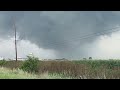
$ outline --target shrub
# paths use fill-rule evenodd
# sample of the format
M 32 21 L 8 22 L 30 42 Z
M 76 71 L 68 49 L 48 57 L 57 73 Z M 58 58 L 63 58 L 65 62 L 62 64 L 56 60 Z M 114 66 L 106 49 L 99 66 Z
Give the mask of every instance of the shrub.
M 0 66 L 2 66 L 6 64 L 8 62 L 4 59 L 0 61 Z
M 26 59 L 20 69 L 23 69 L 21 70 L 26 71 L 30 73 L 34 73 L 38 72 L 38 65 L 39 59 L 33 56 L 27 56 L 27 61 Z

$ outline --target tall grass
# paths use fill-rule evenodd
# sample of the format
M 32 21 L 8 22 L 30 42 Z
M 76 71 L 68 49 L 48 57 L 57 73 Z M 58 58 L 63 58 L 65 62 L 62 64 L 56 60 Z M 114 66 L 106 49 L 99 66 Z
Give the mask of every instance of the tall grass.
M 63 78 L 69 77 L 70 78 L 72 77 L 77 78 L 96 79 L 94 78 L 100 79 L 98 78 L 103 79 L 119 79 L 120 77 L 120 60 L 87 60 L 71 61 L 56 61 L 52 60 L 54 61 L 39 61 L 38 66 L 38 74 L 37 72 L 38 76 L 40 73 L 40 75 L 47 72 L 49 73 L 47 74 L 54 77 L 55 76 L 61 76 Z M 21 67 L 21 65 L 25 62 L 23 61 L 17 61 L 19 62 L 11 61 L 6 61 L 8 62 L 1 66 L 6 67 L 13 69 L 13 68 L 17 68 Z
M 6 68 L 1 67 L 0 70 L 0 79 L 37 79 L 38 78 L 37 75 L 31 74 L 30 74 L 19 69 L 13 69 L 13 70 Z
M 73 77 L 65 77 L 60 74 L 57 74 L 53 73 L 55 74 L 50 74 L 47 72 L 43 73 L 39 75 L 37 75 L 25 72 L 19 69 L 13 69 L 13 70 L 6 68 L 0 67 L 0 79 L 70 79 Z

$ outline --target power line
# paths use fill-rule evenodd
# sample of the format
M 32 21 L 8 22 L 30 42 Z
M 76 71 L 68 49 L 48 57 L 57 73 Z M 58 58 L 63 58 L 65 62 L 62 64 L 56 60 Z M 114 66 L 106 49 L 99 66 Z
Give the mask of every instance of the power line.
M 60 45 L 65 46 L 66 41 L 67 42 L 70 42 L 75 40 L 79 40 L 79 41 L 90 38 L 94 36 L 98 36 L 110 33 L 118 31 L 120 31 L 118 28 L 120 28 L 120 27 L 114 27 L 110 29 L 107 29 L 101 32 L 97 32 L 89 34 L 87 34 L 78 38 L 74 38 L 74 37 L 69 40 L 65 40 L 61 42 L 56 41 L 52 42 L 47 43 L 49 44 L 54 45 Z M 115 30 L 114 31 L 114 29 L 115 29 Z M 117 29 L 117 30 L 116 31 L 116 29 Z
M 80 37 L 76 39 L 77 38 L 71 38 L 70 40 L 65 40 L 62 42 L 55 42 L 57 43 L 53 42 L 48 43 L 51 44 L 55 44 L 53 45 L 61 44 L 65 45 L 63 44 L 67 41 L 68 42 L 69 41 L 70 43 L 72 39 L 73 42 L 73 39 L 75 40 L 79 40 L 80 41 L 81 40 L 90 38 L 94 36 L 98 36 L 110 33 L 118 31 L 120 31 L 120 30 L 116 28 L 120 28 L 120 27 L 115 27 L 110 29 L 109 29 L 102 32 L 98 32 L 85 35 Z M 117 29 L 118 30 L 113 30 L 113 29 Z
M 120 31 L 120 30 L 112 30 L 115 29 L 120 28 L 120 27 L 114 27 L 114 28 L 106 30 L 102 32 L 99 32 L 86 35 L 79 38 L 80 39 L 85 39 L 93 36 L 97 36 L 98 34 L 98 36 L 110 33 L 118 31 Z M 106 31 L 107 31 L 107 32 L 106 33 Z M 87 36 L 87 37 L 86 38 L 86 36 Z

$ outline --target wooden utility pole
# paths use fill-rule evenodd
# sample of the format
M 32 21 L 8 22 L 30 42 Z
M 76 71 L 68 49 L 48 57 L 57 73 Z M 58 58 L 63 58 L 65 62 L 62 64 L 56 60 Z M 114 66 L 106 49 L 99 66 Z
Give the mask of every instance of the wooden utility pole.
M 17 46 L 16 33 L 16 28 L 14 19 L 13 18 L 13 23 L 15 34 L 15 50 L 16 60 L 17 62 Z

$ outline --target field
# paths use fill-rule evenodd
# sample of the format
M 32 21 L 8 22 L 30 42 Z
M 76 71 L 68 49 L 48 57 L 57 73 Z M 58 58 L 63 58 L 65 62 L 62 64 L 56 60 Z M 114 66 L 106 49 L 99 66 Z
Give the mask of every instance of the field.
M 49 74 L 46 72 L 47 73 L 43 73 L 39 75 L 37 75 L 25 72 L 19 69 L 15 69 L 11 70 L 11 69 L 0 67 L 0 79 L 62 79 L 60 78 L 65 79 L 72 79 L 69 77 L 63 77 L 62 75 L 56 74 Z
M 28 73 L 21 71 L 23 70 L 15 69 L 11 70 L 11 69 L 1 67 L 0 70 L 0 79 L 33 79 L 37 78 L 37 76 L 32 74 L 28 74 Z
M 39 61 L 39 63 L 38 72 L 34 75 L 37 75 L 37 78 L 50 78 L 52 79 L 57 78 L 59 79 L 64 78 L 68 79 L 72 78 L 79 79 L 120 79 L 120 60 L 82 60 L 76 61 L 78 60 L 70 61 L 57 61 L 51 60 L 53 61 Z M 13 69 L 19 70 L 19 69 L 24 62 L 25 61 L 17 61 L 19 62 L 11 61 L 0 61 L 0 66 L 3 67 L 8 68 L 12 70 L 15 70 Z M 1 73 L 0 75 L 2 75 Z M 23 78 L 22 76 L 21 78 Z M 17 76 L 16 77 L 17 79 Z

